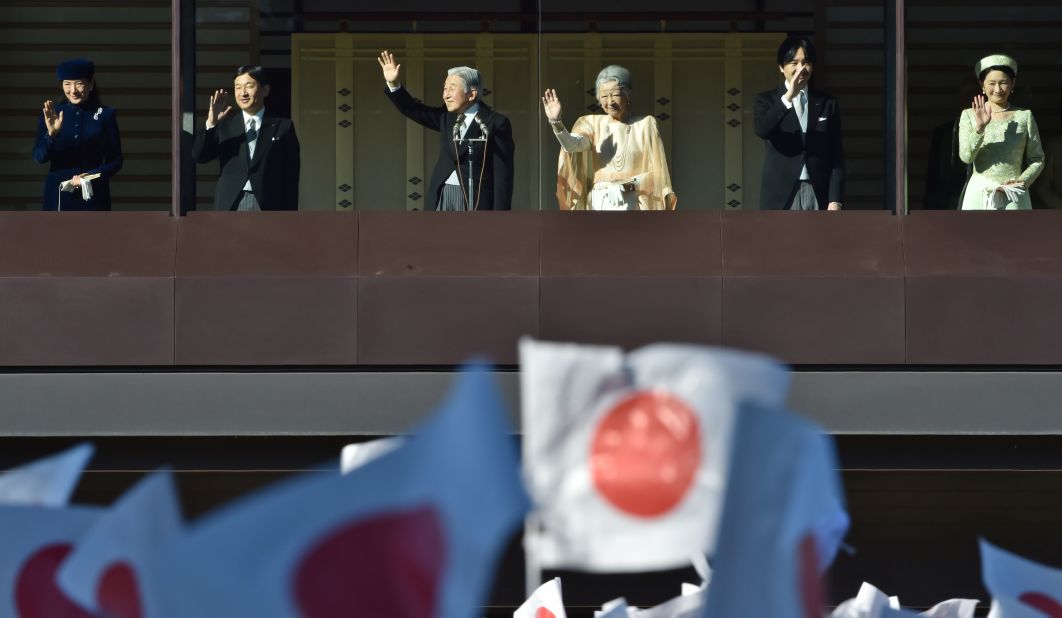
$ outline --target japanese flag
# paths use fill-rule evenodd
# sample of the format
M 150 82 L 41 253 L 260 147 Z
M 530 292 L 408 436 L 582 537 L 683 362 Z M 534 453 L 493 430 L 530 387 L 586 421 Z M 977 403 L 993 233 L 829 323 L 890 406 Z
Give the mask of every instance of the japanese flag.
M 485 370 L 462 373 L 444 404 L 400 447 L 347 474 L 323 473 L 300 476 L 244 500 L 192 526 L 189 533 L 166 548 L 163 572 L 173 593 L 167 599 L 174 615 L 201 618 L 238 616 L 323 618 L 353 616 L 386 616 L 390 618 L 459 618 L 476 616 L 491 581 L 498 554 L 530 506 L 520 481 L 516 448 L 498 390 Z
M 90 443 L 83 443 L 58 454 L 23 465 L 0 474 L 0 504 L 57 507 L 65 506 L 74 490 L 83 470 L 95 450 Z
M 172 476 L 169 471 L 160 471 L 147 476 L 125 494 L 98 518 L 79 540 L 73 551 L 58 572 L 59 585 L 69 597 L 93 613 L 113 618 L 158 618 L 166 615 L 160 603 L 158 581 L 153 578 L 152 564 L 161 545 L 175 538 L 182 530 L 180 511 Z
M 524 339 L 520 345 L 525 478 L 536 503 L 541 530 L 532 525 L 524 544 L 543 568 L 565 567 L 593 571 L 645 571 L 685 566 L 692 551 L 710 552 L 726 480 L 735 407 L 744 400 L 779 406 L 786 398 L 789 380 L 786 368 L 762 356 L 684 345 L 653 345 L 625 355 L 619 348 L 547 343 Z
M 84 507 L 53 508 L 22 506 L 0 506 L 0 616 L 26 618 L 90 618 L 90 614 L 65 595 L 58 586 L 56 575 L 61 563 L 69 554 L 77 541 L 99 515 L 99 509 Z
M 1046 567 L 998 548 L 981 539 L 980 543 L 983 581 L 993 598 L 993 607 L 989 618 L 1021 618 L 1025 616 L 1035 616 L 1039 618 L 1062 618 L 1062 570 Z
M 707 618 L 728 618 L 736 616 L 770 616 L 774 618 L 822 618 L 824 593 L 821 577 L 849 523 L 842 505 L 841 488 L 832 440 L 816 426 L 782 409 L 747 406 L 741 410 L 734 445 L 734 452 L 706 604 Z
M 562 588 L 560 578 L 555 578 L 546 582 L 533 592 L 530 596 L 514 613 L 514 618 L 566 618 L 566 613 L 563 605 Z

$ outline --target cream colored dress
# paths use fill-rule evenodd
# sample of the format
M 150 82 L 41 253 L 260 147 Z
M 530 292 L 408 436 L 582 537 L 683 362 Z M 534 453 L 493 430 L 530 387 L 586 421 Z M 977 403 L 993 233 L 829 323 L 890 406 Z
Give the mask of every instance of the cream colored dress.
M 972 109 L 966 109 L 961 114 L 959 128 L 959 154 L 963 162 L 973 165 L 973 172 L 967 184 L 961 210 L 1008 210 L 1031 209 L 1030 187 L 1041 171 L 1044 163 L 1044 153 L 1035 119 L 1030 110 L 1018 109 L 1009 113 L 995 114 L 982 133 L 978 134 L 975 129 Z M 996 188 L 1012 178 L 1024 182 L 1025 192 L 1012 200 Z
M 674 193 L 656 118 L 652 116 L 637 117 L 628 123 L 614 120 L 604 114 L 581 116 L 570 130 L 576 144 L 572 152 L 561 149 L 558 166 L 558 200 L 561 210 L 662 210 L 674 208 Z M 622 192 L 622 184 L 631 182 L 637 184 L 634 191 Z

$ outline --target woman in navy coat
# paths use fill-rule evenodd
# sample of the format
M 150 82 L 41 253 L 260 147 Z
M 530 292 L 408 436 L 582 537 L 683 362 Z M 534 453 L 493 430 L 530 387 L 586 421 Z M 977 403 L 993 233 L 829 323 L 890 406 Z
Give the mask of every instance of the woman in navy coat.
M 37 162 L 50 164 L 43 191 L 43 210 L 91 210 L 106 211 L 111 209 L 109 179 L 121 169 L 123 161 L 115 109 L 101 105 L 94 78 L 94 64 L 86 58 L 64 61 L 56 69 L 66 100 L 56 104 L 49 100 L 44 103 L 32 156 Z M 98 173 L 102 176 L 90 181 L 92 196 L 85 201 L 81 188 L 81 177 Z M 60 184 L 68 180 L 74 187 L 74 191 L 60 191 Z

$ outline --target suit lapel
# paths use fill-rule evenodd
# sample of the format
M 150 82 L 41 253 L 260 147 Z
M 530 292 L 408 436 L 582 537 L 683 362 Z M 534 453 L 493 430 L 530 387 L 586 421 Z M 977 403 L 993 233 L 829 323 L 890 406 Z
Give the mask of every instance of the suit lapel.
M 814 131 L 822 115 L 824 101 L 822 97 L 809 90 L 809 103 L 807 129 L 807 136 L 814 135 Z
M 250 159 L 250 167 L 253 168 L 263 159 L 266 150 L 270 148 L 279 126 L 279 120 L 274 117 L 263 117 L 262 127 L 256 140 L 254 156 Z

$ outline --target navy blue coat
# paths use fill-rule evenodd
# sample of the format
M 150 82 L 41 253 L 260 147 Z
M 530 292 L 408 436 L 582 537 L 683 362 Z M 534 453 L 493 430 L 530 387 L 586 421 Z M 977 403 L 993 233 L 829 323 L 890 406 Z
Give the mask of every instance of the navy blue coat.
M 111 210 L 109 179 L 121 169 L 123 161 L 115 109 L 105 106 L 76 106 L 64 100 L 55 105 L 56 113 L 63 112 L 63 122 L 59 132 L 54 138 L 49 136 L 42 115 L 38 121 L 38 132 L 32 155 L 36 162 L 51 164 L 43 186 L 43 210 Z M 59 192 L 59 184 L 77 174 L 91 174 L 101 172 L 101 177 L 92 181 L 93 197 L 87 202 L 83 200 L 79 189 L 72 192 Z

